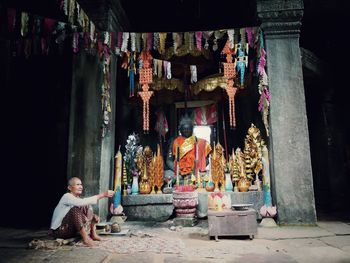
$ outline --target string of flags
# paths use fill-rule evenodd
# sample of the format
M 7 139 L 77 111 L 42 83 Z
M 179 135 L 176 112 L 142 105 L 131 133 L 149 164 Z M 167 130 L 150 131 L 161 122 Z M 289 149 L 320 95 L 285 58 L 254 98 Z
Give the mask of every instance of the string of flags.
M 266 53 L 264 48 L 263 31 L 257 27 L 211 31 L 181 32 L 155 32 L 151 33 L 127 32 L 101 32 L 97 30 L 94 24 L 75 0 L 59 0 L 59 6 L 67 17 L 68 23 L 33 15 L 23 12 L 18 16 L 16 10 L 9 8 L 7 12 L 7 24 L 9 35 L 19 34 L 21 40 L 12 42 L 18 47 L 13 47 L 13 55 L 23 55 L 27 58 L 34 54 L 48 55 L 51 51 L 52 44 L 61 45 L 67 40 L 71 41 L 72 53 L 77 53 L 82 49 L 93 53 L 97 53 L 101 60 L 104 76 L 101 91 L 103 113 L 102 136 L 107 134 L 111 124 L 110 71 L 111 53 L 122 58 L 121 67 L 127 70 L 129 79 L 129 97 L 136 95 L 135 83 L 137 75 L 139 75 L 139 82 L 143 89 L 137 93 L 142 97 L 144 112 L 144 131 L 148 133 L 149 125 L 149 100 L 153 93 L 151 89 L 152 80 L 151 76 L 168 79 L 172 79 L 172 62 L 153 58 L 150 54 L 156 52 L 162 57 L 170 50 L 175 55 L 191 54 L 195 52 L 199 53 L 211 50 L 215 52 L 218 48 L 218 41 L 222 39 L 227 43 L 221 52 L 227 61 L 221 62 L 227 82 L 226 92 L 229 98 L 230 126 L 235 128 L 236 124 L 234 110 L 234 97 L 239 88 L 243 88 L 245 83 L 245 76 L 247 71 L 256 72 L 259 77 L 259 83 L 258 88 L 260 95 L 258 106 L 259 111 L 261 111 L 267 134 L 269 134 L 268 125 L 268 117 L 270 97 L 268 86 L 268 79 L 265 68 L 266 64 Z M 188 65 L 191 74 L 190 79 L 192 84 L 197 82 L 197 65 Z M 248 59 L 250 49 L 255 49 L 257 56 L 255 61 Z M 148 79 L 141 81 L 146 75 Z M 20 21 L 15 20 L 20 16 Z M 18 27 L 20 32 L 15 32 Z

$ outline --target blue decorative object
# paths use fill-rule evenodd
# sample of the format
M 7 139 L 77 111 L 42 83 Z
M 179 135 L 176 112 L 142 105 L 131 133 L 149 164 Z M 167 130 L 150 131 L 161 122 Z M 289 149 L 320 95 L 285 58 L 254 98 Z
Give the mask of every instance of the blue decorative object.
M 237 73 L 240 74 L 240 86 L 242 86 L 244 85 L 244 81 L 245 69 L 247 67 L 248 63 L 248 57 L 246 56 L 241 44 L 237 44 L 237 60 L 236 65 Z
M 131 191 L 132 195 L 138 195 L 139 193 L 139 188 L 138 179 L 138 175 L 134 175 L 133 178 L 132 186 L 132 190 Z
M 121 203 L 121 188 L 119 185 L 116 189 L 113 199 L 113 204 L 114 208 L 117 208 Z

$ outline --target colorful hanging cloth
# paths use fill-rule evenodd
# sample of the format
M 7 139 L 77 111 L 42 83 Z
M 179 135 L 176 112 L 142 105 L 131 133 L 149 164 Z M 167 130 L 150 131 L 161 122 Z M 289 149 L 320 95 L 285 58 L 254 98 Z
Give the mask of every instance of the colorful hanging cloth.
M 199 107 L 195 109 L 195 124 L 198 125 L 210 125 L 215 123 L 216 121 L 217 123 L 217 112 L 215 104 L 211 104 L 213 105 L 203 106 L 205 107 Z
M 159 137 L 162 137 L 164 141 L 165 139 L 166 133 L 167 133 L 169 129 L 168 128 L 168 123 L 165 115 L 163 110 L 159 110 L 154 114 L 156 114 L 157 120 L 156 119 L 155 129 L 159 135 Z

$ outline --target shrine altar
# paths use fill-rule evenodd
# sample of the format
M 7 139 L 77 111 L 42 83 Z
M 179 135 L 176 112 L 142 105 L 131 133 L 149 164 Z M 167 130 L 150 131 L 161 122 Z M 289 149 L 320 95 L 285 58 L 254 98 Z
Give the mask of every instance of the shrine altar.
M 129 220 L 142 221 L 150 221 L 163 222 L 169 219 L 173 214 L 174 210 L 172 194 L 148 194 L 144 195 L 138 194 L 140 195 L 128 195 L 122 197 L 122 204 L 124 208 L 124 211 Z M 248 192 L 226 192 L 226 194 L 230 194 L 232 204 L 245 204 L 249 203 L 254 204 L 252 208 L 258 212 L 263 204 L 263 192 L 253 191 Z M 198 218 L 205 218 L 208 214 L 208 196 L 211 192 L 198 192 L 198 199 L 197 214 Z M 257 218 L 261 218 L 259 214 L 257 212 Z

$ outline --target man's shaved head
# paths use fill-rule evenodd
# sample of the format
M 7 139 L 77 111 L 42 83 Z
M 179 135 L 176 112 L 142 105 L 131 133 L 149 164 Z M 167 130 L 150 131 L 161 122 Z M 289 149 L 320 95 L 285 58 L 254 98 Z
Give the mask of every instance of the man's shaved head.
M 76 177 L 73 177 L 69 179 L 68 182 L 68 186 L 70 186 L 74 185 L 77 180 L 81 181 L 80 178 Z

